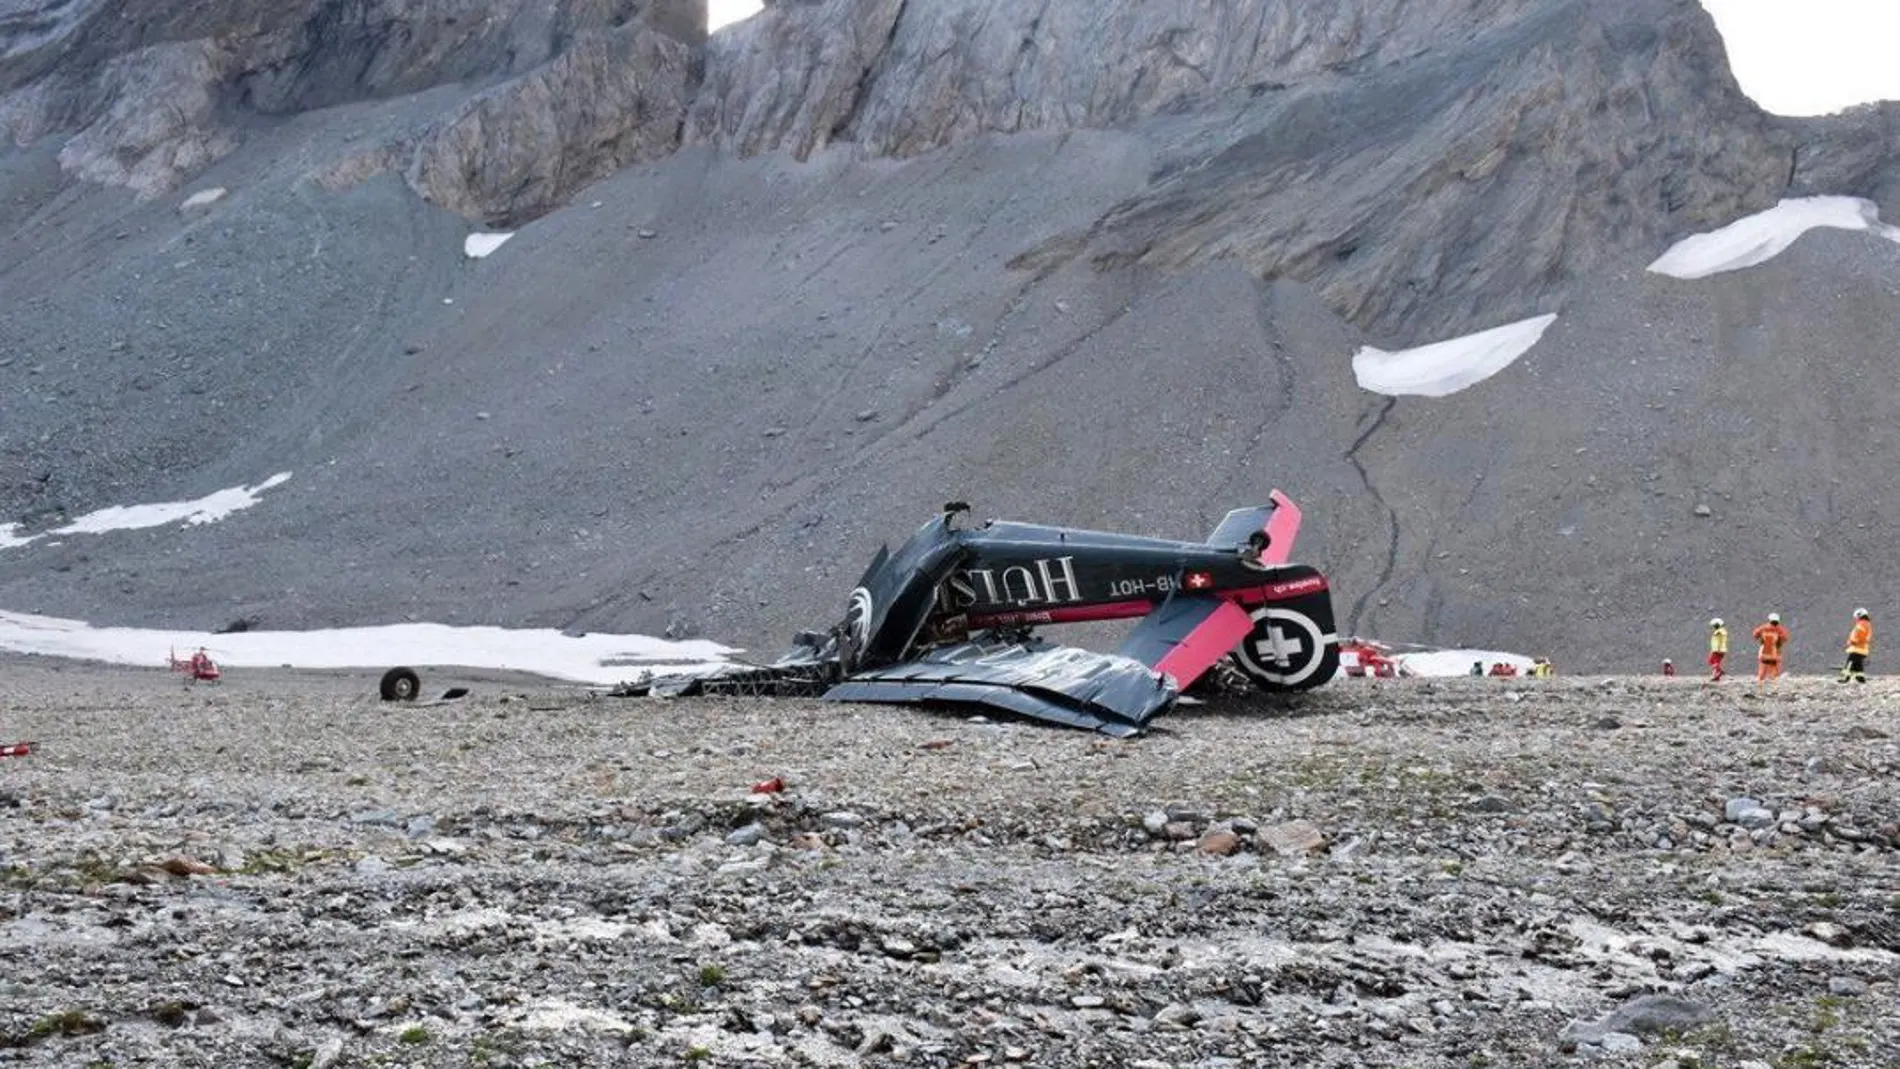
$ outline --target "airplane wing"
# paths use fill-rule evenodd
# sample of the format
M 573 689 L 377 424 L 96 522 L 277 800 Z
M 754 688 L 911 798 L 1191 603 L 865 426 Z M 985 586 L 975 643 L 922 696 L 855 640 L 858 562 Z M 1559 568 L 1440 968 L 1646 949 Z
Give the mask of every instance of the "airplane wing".
M 1239 643 L 1254 626 L 1250 614 L 1233 602 L 1209 596 L 1177 596 L 1163 603 L 1138 623 L 1117 652 L 1172 677 L 1179 688 L 1186 689 Z
M 825 700 L 917 704 L 972 704 L 1121 737 L 1138 734 L 1152 717 L 1169 707 L 1178 696 L 1177 686 L 1145 665 L 1125 657 L 1032 641 L 1002 644 L 970 643 L 936 650 L 919 659 L 855 674 L 827 690 Z

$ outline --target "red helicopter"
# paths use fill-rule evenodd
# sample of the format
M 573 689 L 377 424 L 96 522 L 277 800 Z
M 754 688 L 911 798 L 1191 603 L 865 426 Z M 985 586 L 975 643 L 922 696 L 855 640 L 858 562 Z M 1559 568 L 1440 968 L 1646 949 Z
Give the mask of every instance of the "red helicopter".
M 199 682 L 217 683 L 221 680 L 222 671 L 208 654 L 205 648 L 201 647 L 187 659 L 176 658 L 175 649 L 168 654 L 170 670 L 186 674 L 186 683 Z
M 1357 636 L 1353 636 L 1340 642 L 1340 665 L 1345 674 L 1351 677 L 1390 678 L 1410 676 L 1412 672 L 1394 656 L 1394 648 L 1386 644 Z

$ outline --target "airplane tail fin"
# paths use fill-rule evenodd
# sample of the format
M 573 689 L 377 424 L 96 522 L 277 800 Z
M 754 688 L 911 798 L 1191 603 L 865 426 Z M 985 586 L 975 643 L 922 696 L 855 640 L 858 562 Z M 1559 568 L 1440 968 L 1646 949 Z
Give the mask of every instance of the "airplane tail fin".
M 1206 540 L 1208 545 L 1223 548 L 1238 548 L 1253 543 L 1258 545 L 1261 563 L 1267 565 L 1285 564 L 1290 560 L 1302 517 L 1301 510 L 1277 488 L 1270 493 L 1271 504 L 1237 509 L 1228 513 Z

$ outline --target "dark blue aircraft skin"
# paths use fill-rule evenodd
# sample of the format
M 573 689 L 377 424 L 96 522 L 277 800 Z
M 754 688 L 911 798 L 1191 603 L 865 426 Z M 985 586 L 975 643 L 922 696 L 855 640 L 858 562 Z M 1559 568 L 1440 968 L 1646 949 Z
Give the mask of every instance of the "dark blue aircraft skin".
M 1288 561 L 1300 520 L 1298 508 L 1276 490 L 1272 504 L 1232 511 L 1204 543 L 997 520 L 969 529 L 956 525 L 962 507 L 947 508 L 896 550 L 879 552 L 851 596 L 846 618 L 839 627 L 841 660 L 848 674 L 890 676 L 886 669 L 966 641 L 973 632 L 997 633 L 1073 622 L 1142 619 L 1118 653 L 1159 675 L 1178 694 L 1225 656 L 1264 691 L 1303 690 L 1330 681 L 1338 669 L 1338 647 L 1328 582 L 1316 569 Z
M 950 504 L 895 550 L 881 548 L 850 595 L 845 618 L 827 631 L 803 633 L 795 649 L 772 665 L 735 665 L 725 672 L 629 684 L 626 694 L 822 695 L 826 700 L 984 707 L 1119 736 L 1135 735 L 1224 659 L 1264 691 L 1301 691 L 1331 681 L 1339 668 L 1339 650 L 1328 582 L 1316 569 L 1289 561 L 1302 514 L 1288 498 L 1274 490 L 1269 504 L 1231 511 L 1204 543 L 996 520 L 975 528 L 958 525 L 967 506 Z M 1031 633 L 1049 625 L 1121 619 L 1137 621 L 1122 646 L 1112 655 L 1050 644 Z

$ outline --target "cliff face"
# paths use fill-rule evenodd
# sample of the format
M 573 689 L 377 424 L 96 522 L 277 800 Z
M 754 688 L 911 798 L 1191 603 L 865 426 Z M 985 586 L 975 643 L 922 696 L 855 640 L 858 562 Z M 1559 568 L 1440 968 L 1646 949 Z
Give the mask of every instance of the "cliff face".
M 369 155 L 376 165 L 355 167 L 358 178 L 380 167 L 414 168 L 417 192 L 454 210 L 477 216 L 528 217 L 551 208 L 580 186 L 631 162 L 673 150 L 690 91 L 695 49 L 704 36 L 704 0 L 557 0 L 544 6 L 475 0 L 301 0 L 284 5 L 214 0 L 160 6 L 125 0 L 78 0 L 61 4 L 8 0 L 0 6 L 0 128 L 19 143 L 60 135 L 62 167 L 83 179 L 127 186 L 146 196 L 165 192 L 237 146 L 247 116 L 281 116 L 452 85 L 466 86 L 466 100 L 416 120 L 414 132 Z
M 989 131 L 1138 125 L 1164 148 L 1153 185 L 1080 232 L 1031 252 L 1018 263 L 1035 268 L 1069 256 L 1178 268 L 1215 259 L 1238 259 L 1263 278 L 1292 277 L 1316 284 L 1337 311 L 1380 336 L 1406 341 L 1554 310 L 1568 280 L 1666 240 L 1768 206 L 1787 187 L 1796 139 L 1749 104 L 1729 76 L 1713 21 L 1695 4 L 1662 0 L 1606 5 L 1569 0 L 1424 3 L 1372 0 L 1238 4 L 1192 0 L 1023 5 L 1002 0 L 910 5 L 895 0 L 834 0 L 772 8 L 755 24 L 712 42 L 692 135 L 752 152 L 784 148 L 801 155 L 840 139 L 869 154 L 912 155 Z M 773 61 L 791 55 L 804 78 L 782 78 Z
M 1875 201 L 1887 221 L 1900 220 L 1900 101 L 1889 101 L 1855 108 L 1836 116 L 1781 121 L 1798 145 L 1789 182 L 1790 196 L 1841 194 L 1861 196 Z
M 721 138 L 746 153 L 784 148 L 802 156 L 833 140 L 850 140 L 872 154 L 911 155 L 984 133 L 1124 125 L 1166 110 L 1198 107 L 1232 90 L 1256 92 L 1326 75 L 1368 70 L 1417 56 L 1545 5 L 1544 0 L 1344 0 L 1328 4 L 1292 0 L 1108 0 L 1096 3 L 1021 3 L 1010 0 L 954 0 L 942 4 L 893 0 L 820 0 L 779 4 L 709 44 L 706 86 L 695 114 L 696 136 Z
M 800 159 L 837 142 L 861 156 L 914 156 L 984 135 L 1092 128 L 1132 129 L 1158 151 L 1152 184 L 1082 230 L 1023 252 L 1016 265 L 1037 270 L 1067 258 L 1167 268 L 1235 258 L 1261 277 L 1310 281 L 1339 313 L 1389 343 L 1413 342 L 1560 308 L 1570 279 L 1809 189 L 1895 198 L 1894 121 L 1877 112 L 1846 120 L 1775 122 L 1746 101 L 1729 75 L 1713 21 L 1691 0 L 1644 0 L 1608 5 L 1578 0 L 1116 0 L 1022 3 L 1012 0 L 808 0 L 780 3 L 705 42 L 703 0 L 560 0 L 544 6 L 489 0 L 300 0 L 286 8 L 219 0 L 155 8 L 123 0 L 0 0 L 0 127 L 21 143 L 60 134 L 68 172 L 156 195 L 235 148 L 248 115 L 276 116 L 460 85 L 394 134 L 318 168 L 333 188 L 395 170 L 429 201 L 469 217 L 509 226 L 549 211 L 591 180 L 700 142 L 748 155 L 785 150 Z

